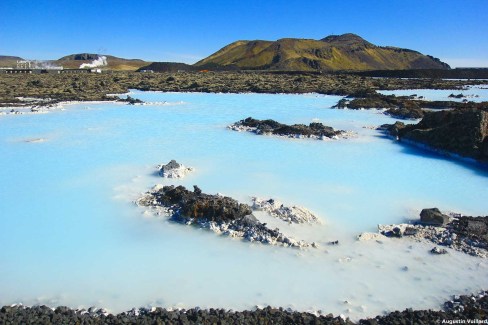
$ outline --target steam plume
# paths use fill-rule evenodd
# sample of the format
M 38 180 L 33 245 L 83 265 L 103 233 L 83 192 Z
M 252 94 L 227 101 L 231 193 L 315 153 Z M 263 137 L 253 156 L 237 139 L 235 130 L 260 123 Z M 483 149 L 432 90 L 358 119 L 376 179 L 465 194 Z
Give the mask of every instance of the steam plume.
M 84 63 L 80 65 L 80 69 L 87 68 L 92 68 L 99 67 L 107 65 L 107 57 L 105 56 L 99 56 L 98 58 L 94 60 L 90 63 Z

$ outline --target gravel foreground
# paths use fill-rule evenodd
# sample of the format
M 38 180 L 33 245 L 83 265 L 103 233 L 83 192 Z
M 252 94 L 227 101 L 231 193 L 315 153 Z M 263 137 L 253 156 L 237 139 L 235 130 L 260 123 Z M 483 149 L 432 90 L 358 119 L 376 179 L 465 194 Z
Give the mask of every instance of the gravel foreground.
M 237 312 L 223 309 L 213 309 L 203 310 L 198 308 L 186 310 L 168 310 L 160 308 L 144 309 L 136 309 L 115 315 L 109 313 L 102 309 L 91 308 L 87 310 L 81 309 L 71 309 L 67 307 L 58 307 L 54 310 L 46 306 L 40 306 L 26 307 L 22 305 L 5 306 L 0 309 L 0 324 L 112 324 L 349 324 L 372 325 L 421 324 L 488 324 L 488 291 L 483 291 L 478 294 L 458 296 L 444 303 L 443 310 L 438 311 L 428 310 L 416 310 L 408 309 L 369 319 L 364 319 L 354 322 L 342 316 L 324 315 L 316 315 L 305 312 L 299 312 L 270 307 L 248 311 Z

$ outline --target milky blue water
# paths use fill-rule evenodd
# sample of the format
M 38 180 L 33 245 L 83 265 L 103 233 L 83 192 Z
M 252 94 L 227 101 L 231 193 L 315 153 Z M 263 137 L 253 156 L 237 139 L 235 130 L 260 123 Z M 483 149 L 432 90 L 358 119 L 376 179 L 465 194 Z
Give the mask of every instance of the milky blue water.
M 377 223 L 395 223 L 417 218 L 421 208 L 430 207 L 472 215 L 487 215 L 488 171 L 475 165 L 466 164 L 395 143 L 371 128 L 395 120 L 376 111 L 330 110 L 340 97 L 315 95 L 209 94 L 134 92 L 130 96 L 153 102 L 167 102 L 163 105 L 131 106 L 108 103 L 67 105 L 65 109 L 42 114 L 0 116 L 0 248 L 0 305 L 14 303 L 104 307 L 116 313 L 136 306 L 249 308 L 271 304 L 295 309 L 339 313 L 356 318 L 405 307 L 436 308 L 451 295 L 487 288 L 488 267 L 486 261 L 453 252 L 446 256 L 431 256 L 428 252 L 432 245 L 403 241 L 357 242 L 354 237 L 364 231 L 375 231 Z M 323 225 L 287 225 L 258 213 L 258 217 L 299 238 L 319 242 L 320 249 L 300 250 L 254 244 L 218 236 L 210 232 L 172 223 L 161 217 L 156 217 L 131 202 L 156 183 L 197 185 L 206 193 L 222 193 L 248 203 L 251 196 L 273 197 L 289 204 L 301 205 L 315 212 L 323 220 Z M 332 141 L 282 139 L 226 130 L 226 126 L 249 116 L 260 119 L 271 118 L 284 123 L 308 123 L 317 120 L 334 128 L 355 131 L 357 138 Z M 173 159 L 195 168 L 195 172 L 178 181 L 164 180 L 155 175 L 155 166 Z M 329 247 L 328 242 L 339 239 L 341 245 Z
M 488 101 L 488 85 L 476 85 L 468 86 L 464 89 L 444 90 L 418 89 L 408 90 L 381 90 L 377 92 L 386 95 L 407 96 L 414 95 L 419 96 L 423 96 L 424 100 L 447 101 L 454 101 L 461 102 L 465 100 L 470 101 L 477 102 Z M 462 94 L 466 97 L 461 98 L 449 97 L 451 94 L 457 95 Z

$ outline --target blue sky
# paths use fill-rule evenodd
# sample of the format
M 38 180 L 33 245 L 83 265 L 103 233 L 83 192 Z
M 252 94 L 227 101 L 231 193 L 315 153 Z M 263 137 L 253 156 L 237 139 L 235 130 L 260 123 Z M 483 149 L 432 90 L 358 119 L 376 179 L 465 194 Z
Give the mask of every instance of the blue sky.
M 191 63 L 209 55 L 231 42 L 242 39 L 257 39 L 274 40 L 286 37 L 319 39 L 331 34 L 354 33 L 377 45 L 389 45 L 413 49 L 440 58 L 453 66 L 488 66 L 488 0 L 402 0 L 353 1 L 349 0 L 296 1 L 292 0 L 231 1 L 113 0 L 101 1 L 58 0 L 0 0 L 0 55 L 16 55 L 31 59 L 55 59 L 68 54 L 83 52 L 105 53 L 128 58 L 140 58 L 152 61 L 177 61 Z

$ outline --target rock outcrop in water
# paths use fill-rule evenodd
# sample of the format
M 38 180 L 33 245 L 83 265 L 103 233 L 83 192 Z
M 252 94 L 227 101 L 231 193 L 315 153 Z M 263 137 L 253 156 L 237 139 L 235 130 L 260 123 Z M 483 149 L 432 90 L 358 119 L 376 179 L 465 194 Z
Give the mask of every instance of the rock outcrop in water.
M 321 123 L 313 122 L 308 125 L 300 124 L 288 125 L 280 123 L 271 119 L 265 120 L 259 120 L 249 117 L 228 126 L 228 128 L 235 131 L 245 131 L 252 132 L 259 135 L 275 135 L 284 137 L 297 138 L 330 139 L 337 139 L 340 137 L 346 137 L 352 134 L 342 130 L 334 130 L 332 127 L 326 126 Z
M 252 197 L 252 203 L 253 201 L 252 210 L 261 210 L 266 212 L 274 217 L 290 223 L 319 223 L 319 220 L 312 212 L 305 208 L 297 206 L 286 206 L 279 201 L 272 199 L 261 199 L 256 197 Z
M 364 94 L 359 94 L 360 97 L 352 99 L 350 98 L 343 98 L 332 108 L 345 109 L 386 109 L 385 114 L 400 119 L 418 119 L 424 117 L 424 112 L 421 107 L 420 102 L 412 100 L 413 98 L 407 96 L 397 97 L 393 95 L 388 96 L 376 93 L 368 93 Z
M 410 125 L 405 125 L 402 123 L 396 123 L 393 125 L 383 125 L 381 128 L 387 131 L 389 134 L 407 142 L 423 145 L 441 152 L 449 154 L 454 154 L 464 157 L 473 158 L 479 161 L 488 161 L 488 109 L 478 104 L 478 107 L 445 111 L 431 112 L 426 113 L 424 117 L 418 124 Z
M 447 216 L 442 214 L 438 209 L 425 209 L 422 211 L 423 217 L 423 221 L 414 224 L 378 225 L 379 232 L 386 237 L 409 238 L 416 240 L 426 240 L 438 245 L 451 248 L 478 257 L 488 258 L 488 216 L 484 217 L 473 217 L 469 216 L 453 215 L 446 220 Z M 430 225 L 425 223 L 426 220 L 430 221 Z M 438 248 L 435 252 L 442 251 Z M 427 214 L 432 216 L 426 217 Z
M 144 101 L 140 100 L 141 99 L 134 98 L 128 95 L 127 98 L 119 98 L 118 101 L 121 102 L 125 102 L 129 105 L 139 105 L 144 104 Z
M 152 191 L 148 192 L 136 202 L 139 206 L 153 207 L 157 209 L 159 214 L 167 215 L 177 222 L 189 225 L 196 225 L 203 228 L 209 229 L 219 234 L 240 238 L 253 242 L 258 242 L 270 244 L 301 248 L 310 247 L 317 247 L 315 243 L 308 243 L 304 241 L 296 240 L 281 233 L 277 228 L 273 230 L 267 227 L 265 223 L 260 223 L 258 219 L 252 215 L 252 210 L 247 204 L 243 204 L 229 197 L 205 194 L 196 185 L 193 192 L 188 190 L 182 186 L 155 186 Z
M 367 91 L 353 93 L 347 97 L 340 100 L 333 108 L 344 109 L 386 109 L 385 114 L 400 119 L 419 119 L 424 117 L 425 113 L 424 109 L 459 109 L 480 106 L 478 104 L 471 102 L 439 101 L 432 101 L 422 100 L 414 94 L 410 96 L 406 96 L 384 95 L 379 93 Z
M 420 222 L 423 224 L 428 225 L 441 226 L 446 224 L 450 221 L 448 216 L 444 214 L 442 214 L 438 208 L 430 208 L 428 209 L 423 209 L 420 214 Z
M 159 171 L 158 173 L 161 177 L 166 178 L 182 178 L 187 174 L 193 171 L 194 169 L 195 168 L 185 166 L 176 162 L 175 160 L 171 160 L 169 163 L 165 164 L 158 165 L 157 168 Z

